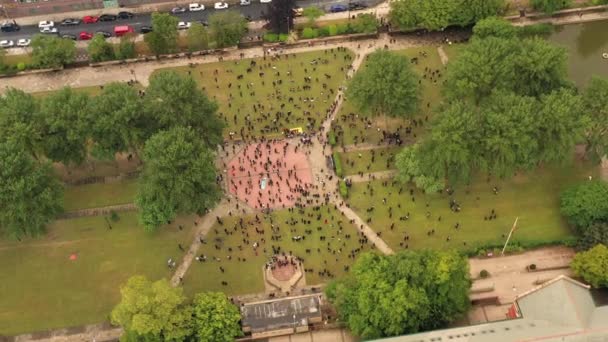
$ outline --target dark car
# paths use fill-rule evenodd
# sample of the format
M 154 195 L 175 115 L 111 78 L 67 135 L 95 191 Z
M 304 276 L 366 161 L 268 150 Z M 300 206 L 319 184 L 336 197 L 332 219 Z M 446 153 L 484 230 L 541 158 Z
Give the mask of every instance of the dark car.
M 130 12 L 124 11 L 120 11 L 122 12 L 119 12 L 117 16 L 118 16 L 119 19 L 129 19 L 134 17 L 134 14 Z
M 13 32 L 18 31 L 20 30 L 20 26 L 15 22 L 14 21 L 12 22 L 3 22 L 0 27 L 0 30 L 3 32 Z
M 65 33 L 67 34 L 61 34 L 60 38 L 68 39 L 77 40 L 77 36 L 73 34 L 69 34 Z
M 348 6 L 343 4 L 335 4 L 330 6 L 330 12 L 334 13 L 347 11 L 348 10 Z
M 355 2 L 351 3 L 349 3 L 349 8 L 351 11 L 358 10 L 362 10 L 368 8 L 368 7 L 366 4 Z
M 140 33 L 145 34 L 153 31 L 153 28 L 150 26 L 142 26 L 140 29 Z
M 101 21 L 105 22 L 110 21 L 115 21 L 117 18 L 117 16 L 112 14 L 104 14 L 100 15 L 98 20 Z
M 67 18 L 62 21 L 61 21 L 60 25 L 65 26 L 75 26 L 80 24 L 81 22 L 81 20 L 80 19 L 72 18 Z
M 112 37 L 112 33 L 111 33 L 107 31 L 99 30 L 94 33 L 96 34 L 100 34 L 104 36 L 104 38 L 107 38 Z

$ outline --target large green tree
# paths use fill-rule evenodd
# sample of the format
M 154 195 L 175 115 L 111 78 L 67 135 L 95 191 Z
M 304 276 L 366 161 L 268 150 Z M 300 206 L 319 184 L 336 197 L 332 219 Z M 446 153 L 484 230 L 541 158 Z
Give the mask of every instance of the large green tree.
M 135 34 L 127 34 L 120 37 L 120 42 L 116 50 L 116 58 L 122 60 L 126 59 L 135 58 L 137 54 L 135 46 Z
M 192 23 L 191 27 L 187 31 L 188 49 L 192 52 L 196 51 L 200 51 L 208 49 L 209 45 L 209 39 L 207 29 L 200 23 Z
M 80 164 L 85 160 L 87 153 L 86 143 L 87 141 L 87 113 L 89 96 L 81 92 L 76 92 L 71 89 L 66 87 L 43 98 L 40 107 L 40 115 L 39 119 L 42 125 L 41 134 L 41 147 L 45 155 L 50 159 L 56 162 Z
M 268 23 L 270 30 L 275 33 L 289 33 L 289 29 L 290 30 L 294 28 L 294 9 L 296 6 L 295 0 L 284 0 L 280 1 L 276 1 L 272 2 L 268 5 L 266 10 L 264 14 L 264 18 Z
M 216 173 L 213 154 L 204 144 L 200 136 L 192 129 L 181 127 L 176 127 L 166 131 L 160 132 L 153 136 L 146 142 L 142 156 L 145 165 L 140 181 L 136 202 L 140 210 L 140 218 L 147 230 L 153 230 L 162 224 L 174 219 L 177 214 L 204 213 L 206 209 L 210 208 L 221 198 L 221 191 L 216 182 Z
M 608 246 L 608 222 L 597 222 L 578 230 L 580 234 L 577 245 L 578 249 L 583 250 L 587 250 L 593 247 L 598 244 L 602 244 Z
M 87 50 L 89 57 L 92 62 L 102 62 L 111 60 L 115 59 L 114 47 L 110 43 L 106 41 L 105 37 L 101 34 L 95 34 L 91 40 L 88 45 Z
M 433 177 L 424 174 L 420 164 L 421 157 L 420 154 L 420 144 L 415 144 L 405 147 L 402 151 L 397 154 L 395 162 L 396 167 L 398 170 L 397 179 L 404 183 L 413 182 L 418 188 L 422 189 L 427 193 L 434 193 L 444 188 L 445 186 L 444 182 Z
M 365 66 L 352 79 L 347 90 L 347 97 L 360 111 L 373 115 L 387 115 L 393 117 L 412 117 L 418 109 L 420 98 L 419 78 L 412 69 L 408 57 L 384 50 L 378 50 L 368 56 Z
M 218 106 L 203 93 L 192 78 L 188 76 L 184 76 L 172 71 L 162 71 L 154 74 L 150 79 L 144 99 L 144 110 L 152 119 L 155 123 L 150 123 L 150 128 L 156 128 L 148 133 L 152 134 L 159 130 L 165 130 L 176 126 L 191 127 L 212 149 L 223 140 L 222 133 L 224 123 L 216 114 Z
M 180 20 L 176 17 L 167 13 L 160 13 L 156 12 L 152 14 L 152 23 L 153 31 L 145 35 L 144 36 L 144 40 L 152 52 L 156 55 L 171 53 L 177 50 L 178 29 L 177 25 Z
M 40 124 L 38 118 L 38 103 L 33 96 L 15 88 L 9 88 L 0 99 L 0 142 L 11 140 L 17 142 L 24 147 L 29 154 L 37 158 L 39 151 L 40 129 Z
M 194 334 L 198 341 L 229 342 L 234 341 L 235 337 L 240 336 L 242 333 L 239 322 L 241 318 L 240 313 L 237 307 L 229 301 L 225 294 L 220 292 L 208 292 L 196 294 L 193 301 L 193 318 Z
M 247 31 L 248 27 L 246 19 L 238 12 L 234 11 L 224 11 L 222 12 L 216 12 L 209 17 L 209 26 L 212 38 L 218 48 L 228 47 L 237 45 Z
M 496 17 L 488 17 L 476 23 L 477 24 L 473 27 L 474 39 L 481 39 L 489 37 L 508 38 L 513 38 L 517 36 L 517 28 L 510 22 L 502 18 Z
M 336 308 L 339 316 L 354 334 L 365 339 L 374 339 L 382 337 L 413 333 L 442 327 L 466 313 L 470 305 L 469 296 L 470 279 L 467 259 L 455 252 L 423 250 L 421 251 L 406 251 L 387 256 L 369 253 L 360 256 L 347 277 L 331 283 L 326 290 L 329 300 Z
M 584 111 L 589 116 L 590 124 L 586 133 L 586 147 L 587 153 L 592 160 L 598 162 L 608 154 L 608 79 L 604 78 L 594 77 L 593 76 L 583 94 Z
M 121 298 L 119 303 L 112 311 L 110 317 L 113 324 L 121 325 L 126 332 L 120 341 L 185 341 L 192 333 L 192 310 L 186 303 L 186 298 L 181 287 L 172 287 L 166 279 L 162 279 L 153 283 L 142 276 L 133 276 L 120 288 Z
M 70 39 L 63 39 L 53 35 L 47 35 L 37 34 L 32 39 L 31 43 L 32 53 L 32 64 L 40 68 L 58 68 L 74 62 L 76 55 L 76 49 L 75 42 Z
M 46 225 L 56 217 L 62 210 L 62 202 L 63 188 L 54 176 L 51 166 L 47 163 L 37 164 L 25 150 L 22 144 L 14 141 L 0 142 L 0 194 L 0 229 L 5 234 L 18 239 L 24 236 L 37 236 L 44 232 Z
M 576 275 L 582 277 L 585 281 L 589 283 L 594 287 L 598 288 L 603 287 L 608 287 L 608 247 L 602 244 L 598 244 L 590 250 L 576 254 L 571 264 L 571 267 Z
M 590 181 L 586 181 L 570 187 L 563 192 L 561 196 L 561 205 L 560 209 L 562 214 L 567 218 L 568 222 L 580 231 L 594 223 L 602 221 L 608 222 L 608 183 L 600 180 L 594 180 Z
M 105 85 L 103 91 L 97 96 L 90 100 L 88 113 L 89 133 L 95 144 L 93 150 L 97 156 L 113 159 L 115 153 L 130 151 L 136 152 L 143 143 L 145 138 L 148 124 L 142 108 L 142 101 L 136 89 L 124 83 L 115 82 Z

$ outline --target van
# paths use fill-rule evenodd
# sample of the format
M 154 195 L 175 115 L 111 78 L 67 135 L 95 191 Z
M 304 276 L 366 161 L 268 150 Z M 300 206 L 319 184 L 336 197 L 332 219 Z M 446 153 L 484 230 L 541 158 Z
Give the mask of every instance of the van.
M 114 31 L 115 36 L 118 37 L 122 36 L 126 34 L 134 32 L 133 28 L 131 26 L 127 25 L 123 25 L 121 26 L 115 26 Z

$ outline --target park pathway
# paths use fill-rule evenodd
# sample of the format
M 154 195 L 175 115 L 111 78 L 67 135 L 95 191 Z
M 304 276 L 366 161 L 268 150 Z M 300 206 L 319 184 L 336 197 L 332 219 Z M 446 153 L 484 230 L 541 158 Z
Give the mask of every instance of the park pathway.
M 448 56 L 441 45 L 437 49 L 438 54 L 441 60 L 441 62 L 444 66 L 448 64 L 449 58 Z

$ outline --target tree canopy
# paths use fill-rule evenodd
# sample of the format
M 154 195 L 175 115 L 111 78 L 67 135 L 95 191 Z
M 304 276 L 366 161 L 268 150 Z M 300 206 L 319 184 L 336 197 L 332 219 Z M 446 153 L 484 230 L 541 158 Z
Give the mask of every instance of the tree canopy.
M 381 115 L 409 117 L 413 116 L 418 108 L 420 99 L 420 93 L 419 78 L 411 68 L 408 57 L 384 50 L 379 50 L 369 55 L 364 66 L 352 79 L 347 90 L 347 98 L 362 112 L 374 115 Z
M 294 28 L 294 9 L 296 6 L 295 0 L 284 0 L 280 1 L 274 1 L 269 4 L 265 13 L 264 14 L 264 18 L 268 23 L 271 31 L 275 33 L 289 33 L 289 29 L 290 30 Z
M 358 15 L 352 22 L 351 25 L 354 31 L 358 33 L 373 33 L 377 32 L 379 24 L 378 20 L 374 14 L 368 13 L 363 13 Z
M 574 186 L 570 187 L 563 192 L 561 196 L 561 204 L 560 209 L 562 214 L 567 218 L 568 222 L 573 225 L 579 232 L 594 223 L 603 221 L 608 223 L 608 183 L 600 180 L 592 180 L 583 182 Z
M 112 60 L 115 58 L 114 47 L 110 43 L 106 41 L 105 37 L 101 34 L 95 34 L 92 39 L 89 43 L 87 47 L 87 51 L 92 62 L 100 62 Z
M 574 258 L 571 264 L 572 269 L 576 275 L 582 277 L 583 279 L 594 287 L 598 288 L 603 287 L 608 287 L 608 247 L 602 244 L 599 244 L 587 251 L 577 253 Z
M 233 11 L 222 11 L 213 13 L 209 18 L 209 26 L 213 40 L 218 48 L 228 47 L 237 45 L 248 29 L 247 21 L 239 12 Z M 273 3 L 282 3 L 274 1 Z
M 336 308 L 339 316 L 354 334 L 365 339 L 372 339 L 410 333 L 439 328 L 465 314 L 470 304 L 468 295 L 470 283 L 467 259 L 455 252 L 423 250 L 415 252 L 405 251 L 393 255 L 363 254 L 357 260 L 348 276 L 333 282 L 327 287 L 326 292 L 329 300 Z
M 193 301 L 193 326 L 194 334 L 199 341 L 230 342 L 242 334 L 241 328 L 239 323 L 241 318 L 238 308 L 230 302 L 224 293 L 218 292 L 209 292 L 196 294 Z
M 593 247 L 598 244 L 602 244 L 608 246 L 608 222 L 597 222 L 590 225 L 579 230 L 579 237 L 577 245 L 577 248 L 581 250 L 587 250 Z
M 325 13 L 321 8 L 314 6 L 311 6 L 304 8 L 302 12 L 302 16 L 306 17 L 308 20 L 308 25 L 313 26 L 316 20 L 320 17 Z
M 180 19 L 168 13 L 162 13 L 154 12 L 151 17 L 152 19 L 152 23 L 153 31 L 144 35 L 144 40 L 150 49 L 155 55 L 159 55 L 168 53 L 175 52 L 177 48 L 178 30 L 177 25 Z
M 38 119 L 38 103 L 33 96 L 15 88 L 9 88 L 0 99 L 0 142 L 10 141 L 14 141 L 21 145 L 30 155 L 36 157 L 38 154 L 40 146 L 40 123 Z
M 132 33 L 123 35 L 120 39 L 120 42 L 116 50 L 116 58 L 122 60 L 136 57 L 137 55 L 135 47 L 135 41 L 134 43 L 135 35 Z
M 584 109 L 585 113 L 589 116 L 590 124 L 587 130 L 586 140 L 587 142 L 586 147 L 587 153 L 593 161 L 598 162 L 608 153 L 608 79 L 596 77 L 593 76 L 584 92 L 583 99 Z
M 192 52 L 196 51 L 200 51 L 208 49 L 209 45 L 209 39 L 207 29 L 200 23 L 194 22 L 191 26 L 187 31 L 188 49 Z
M 481 39 L 489 37 L 507 38 L 514 38 L 517 34 L 517 28 L 508 21 L 502 18 L 492 16 L 481 20 L 477 22 L 473 29 L 473 37 L 476 39 Z
M 63 39 L 53 35 L 49 35 L 35 34 L 31 42 L 32 54 L 32 64 L 40 68 L 56 68 L 64 66 L 73 62 L 76 56 L 76 49 L 75 42 L 70 39 Z
M 213 154 L 204 144 L 199 136 L 192 129 L 181 127 L 176 127 L 166 131 L 162 131 L 156 134 L 146 141 L 143 153 L 144 169 L 141 176 L 136 202 L 140 209 L 140 218 L 147 230 L 152 230 L 163 224 L 174 219 L 177 214 L 204 213 L 206 209 L 210 208 L 221 198 L 221 191 L 216 182 L 216 175 Z
M 23 145 L 13 141 L 0 142 L 0 194 L 0 228 L 9 236 L 19 239 L 25 236 L 36 236 L 43 233 L 47 224 L 55 218 L 62 210 L 63 187 L 54 176 L 51 166 L 47 163 L 37 164 L 24 149 Z
M 538 10 L 548 14 L 551 14 L 557 11 L 570 7 L 572 3 L 572 0 L 531 0 L 530 3 L 535 10 Z

